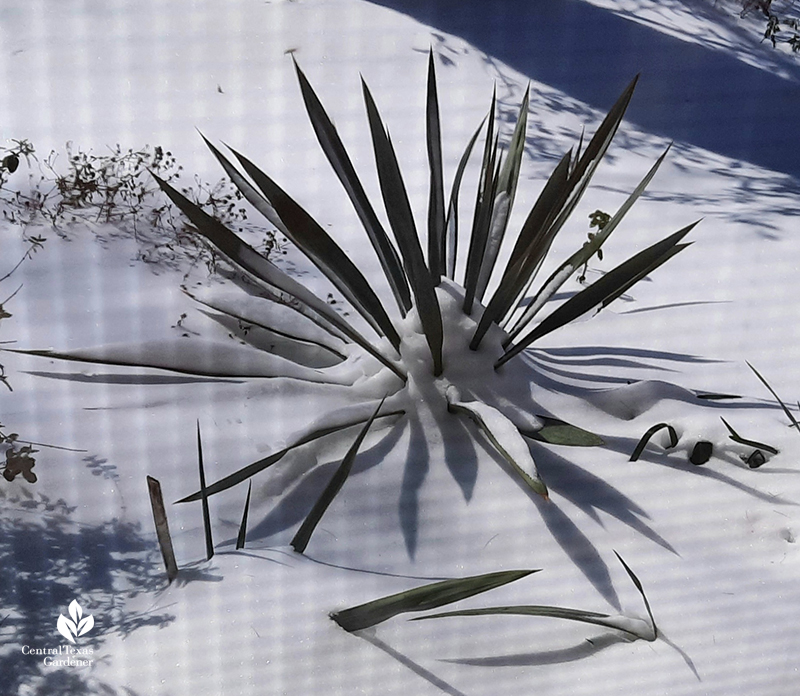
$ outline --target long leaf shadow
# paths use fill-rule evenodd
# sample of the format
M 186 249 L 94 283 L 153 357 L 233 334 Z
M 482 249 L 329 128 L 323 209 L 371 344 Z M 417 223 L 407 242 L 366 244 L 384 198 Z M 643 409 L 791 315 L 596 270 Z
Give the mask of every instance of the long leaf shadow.
M 542 369 L 555 378 L 562 377 L 576 381 L 591 382 L 597 384 L 625 385 L 630 383 L 630 378 L 621 376 L 598 374 L 590 374 L 586 372 L 580 372 L 574 369 L 561 369 L 548 365 Z M 653 366 L 640 365 L 636 367 L 644 369 Z M 590 366 L 587 363 L 586 367 Z
M 365 630 L 354 634 L 358 637 L 368 642 L 396 660 L 400 664 L 409 669 L 423 679 L 444 693 L 450 696 L 466 696 L 465 694 L 446 682 L 405 655 L 392 647 L 377 637 L 373 631 Z
M 213 377 L 199 377 L 181 375 L 129 374 L 109 373 L 105 372 L 89 374 L 53 372 L 49 371 L 29 370 L 24 372 L 31 375 L 52 379 L 93 384 L 115 385 L 169 385 L 203 383 L 220 383 L 240 384 L 244 381 L 240 379 Z
M 587 537 L 567 515 L 554 504 L 541 504 L 539 509 L 547 528 L 571 560 L 580 570 L 597 591 L 617 610 L 621 609 L 620 601 L 613 584 L 608 566 L 602 558 L 596 548 Z
M 409 558 L 413 559 L 417 548 L 419 528 L 419 494 L 430 467 L 431 456 L 424 428 L 420 420 L 413 417 L 397 422 L 378 444 L 358 454 L 352 475 L 363 472 L 381 463 L 397 445 L 408 422 L 409 432 L 409 444 L 398 503 L 399 522 Z M 258 523 L 248 528 L 247 537 L 249 543 L 264 541 L 301 522 L 335 471 L 339 462 L 328 462 L 316 467 L 302 478 Z M 478 473 L 478 457 L 474 442 L 464 424 L 454 418 L 448 418 L 437 425 L 445 430 L 442 437 L 444 462 L 467 502 L 471 499 Z M 236 538 L 232 537 L 219 543 L 218 548 L 230 547 L 236 543 Z
M 442 660 L 445 662 L 466 665 L 484 667 L 540 666 L 567 663 L 588 658 L 617 644 L 631 642 L 626 638 L 616 633 L 605 633 L 590 639 L 586 639 L 577 645 L 559 649 L 491 656 L 468 658 L 453 658 Z
M 692 306 L 697 306 L 721 304 L 731 304 L 731 301 L 724 300 L 720 301 L 706 300 L 708 301 L 690 301 L 667 303 L 658 305 L 642 307 L 623 311 L 617 314 L 626 315 L 658 311 L 666 309 L 673 309 Z
M 472 497 L 478 474 L 478 459 L 474 441 L 470 436 L 467 426 L 460 419 L 450 418 L 448 424 L 449 430 L 445 433 L 444 442 L 444 457 L 446 466 L 461 489 L 465 501 L 469 502 Z
M 673 553 L 677 553 L 669 543 L 640 518 L 649 518 L 646 511 L 603 479 L 583 469 L 557 453 L 534 442 L 530 446 L 536 451 L 534 458 L 549 488 L 571 502 L 596 521 L 601 522 L 598 511 L 604 512 L 630 527 L 647 538 Z
M 410 422 L 410 434 L 408 452 L 401 490 L 399 508 L 401 527 L 409 556 L 413 561 L 416 551 L 419 521 L 418 498 L 431 464 L 431 454 L 424 427 L 420 419 L 411 417 Z M 445 413 L 444 418 L 435 418 L 436 426 L 440 430 L 445 465 L 459 487 L 466 502 L 471 500 L 478 473 L 478 458 L 474 439 L 470 436 L 468 428 L 460 419 Z
M 467 658 L 451 658 L 441 660 L 444 662 L 470 666 L 495 668 L 500 667 L 540 666 L 567 663 L 586 659 L 617 644 L 630 643 L 631 638 L 615 632 L 608 632 L 586 639 L 574 645 L 559 649 Z M 691 657 L 679 646 L 667 637 L 660 630 L 659 640 L 665 643 L 679 654 L 698 681 L 703 681 Z
M 418 538 L 419 510 L 418 496 L 430 467 L 430 461 L 429 450 L 423 427 L 418 418 L 411 417 L 410 422 L 410 431 L 409 444 L 399 502 L 399 515 L 401 528 L 408 555 L 413 560 L 415 556 Z
M 247 533 L 248 543 L 263 541 L 280 533 L 303 521 L 339 466 L 338 460 L 319 465 L 303 477 L 287 494 L 283 495 L 276 505 L 254 525 L 248 528 Z M 405 428 L 406 418 L 390 426 L 388 433 L 376 444 L 358 454 L 351 475 L 356 475 L 380 464 L 395 447 Z M 235 536 L 216 544 L 218 548 L 228 547 L 236 544 Z M 280 462 L 275 466 L 281 466 L 284 462 Z
M 98 690 L 76 673 L 68 680 L 69 690 L 57 684 L 46 674 L 40 657 L 22 654 L 22 646 L 53 648 L 63 643 L 56 629 L 56 621 L 73 600 L 77 600 L 87 614 L 92 614 L 95 622 L 92 630 L 79 638 L 81 647 L 90 647 L 99 656 L 105 638 L 113 634 L 125 636 L 144 626 L 164 627 L 174 620 L 174 616 L 163 612 L 134 612 L 126 608 L 127 599 L 164 588 L 166 581 L 155 544 L 143 535 L 139 525 L 114 521 L 96 525 L 77 524 L 71 517 L 74 510 L 63 500 L 54 501 L 41 494 L 32 498 L 6 497 L 0 521 L 0 605 L 6 618 L 0 626 L 0 641 L 10 649 L 0 652 L 0 672 L 5 692 L 14 693 L 24 685 L 38 684 L 39 694 L 95 694 Z
M 643 520 L 649 517 L 643 508 L 602 479 L 582 469 L 558 454 L 535 443 L 531 443 L 538 469 L 551 491 L 571 502 L 602 526 L 599 510 L 606 513 L 667 550 L 678 555 L 674 547 Z M 608 566 L 591 541 L 557 504 L 537 502 L 540 513 L 549 531 L 575 565 L 602 596 L 616 609 L 620 609 L 619 599 L 613 584 Z
M 595 367 L 630 368 L 635 369 L 647 369 L 668 372 L 676 372 L 676 370 L 658 365 L 634 360 L 607 356 L 580 359 L 560 359 L 538 355 L 531 360 L 543 368 L 549 370 L 564 369 L 568 366 Z
M 597 591 L 613 606 L 619 610 L 620 604 L 608 567 L 594 545 L 572 520 L 551 500 L 544 501 L 512 471 L 505 460 L 496 453 L 482 433 L 476 431 L 475 439 L 483 444 L 487 454 L 495 459 L 498 465 L 508 473 L 520 489 L 537 507 L 547 528 L 565 552 Z M 575 502 L 581 498 L 580 490 L 594 501 L 598 492 L 601 509 L 611 507 L 602 503 L 602 496 L 622 502 L 616 515 L 628 519 L 630 524 L 671 550 L 670 545 L 632 514 L 626 514 L 628 510 L 634 510 L 644 515 L 644 511 L 601 479 L 590 475 L 580 477 L 584 472 L 574 465 L 569 464 L 569 475 L 555 476 L 545 467 L 541 467 L 539 454 L 534 453 L 537 468 L 551 491 L 556 492 Z M 600 524 L 594 503 L 584 502 L 581 508 Z M 570 479 L 574 471 L 578 475 Z M 591 486 L 599 490 L 593 492 Z
M 525 351 L 524 360 L 527 368 L 532 372 L 531 379 L 537 383 L 550 377 L 550 384 L 562 385 L 569 389 L 568 380 L 593 383 L 599 385 L 594 391 L 595 393 L 603 389 L 609 389 L 608 384 L 624 386 L 638 380 L 633 379 L 630 370 L 642 370 L 675 373 L 680 371 L 672 366 L 659 364 L 654 361 L 677 362 L 678 358 L 656 353 L 650 356 L 643 355 L 638 356 L 633 352 L 626 358 L 623 351 L 611 352 L 599 347 L 595 353 L 579 353 L 573 356 L 568 354 L 554 355 L 550 352 L 534 351 Z M 611 369 L 625 368 L 626 372 L 619 374 L 609 374 L 600 368 Z M 670 384 L 666 396 L 682 388 Z M 713 362 L 698 359 L 684 362 Z M 658 380 L 647 380 L 655 383 Z M 689 391 L 695 399 L 696 395 Z M 561 391 L 560 385 L 557 389 Z

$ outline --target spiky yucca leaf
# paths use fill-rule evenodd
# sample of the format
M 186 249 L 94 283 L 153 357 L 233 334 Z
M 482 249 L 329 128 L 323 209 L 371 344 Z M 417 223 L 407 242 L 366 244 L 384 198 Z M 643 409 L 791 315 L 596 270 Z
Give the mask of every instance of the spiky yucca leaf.
M 240 525 L 237 537 L 236 550 L 245 548 L 247 532 L 247 525 L 252 487 L 252 481 L 250 481 L 248 485 L 248 489 Z
M 449 410 L 465 415 L 472 419 L 494 447 L 525 483 L 530 488 L 545 499 L 549 497 L 546 485 L 539 475 L 529 449 L 517 427 L 498 410 L 480 401 L 464 402 L 454 385 L 447 388 L 446 396 Z
M 300 553 L 304 552 L 313 533 L 325 512 L 341 489 L 349 475 L 361 445 L 385 400 L 384 397 L 358 434 L 355 440 L 346 454 L 337 470 L 307 516 L 290 543 L 296 552 Z
M 438 285 L 441 277 L 445 272 L 446 247 L 443 171 L 440 118 L 433 48 L 429 53 L 426 111 L 426 140 L 430 174 L 428 216 L 428 262 L 434 285 Z
M 225 171 L 228 176 L 249 203 L 260 213 L 279 231 L 288 238 L 289 234 L 287 228 L 275 209 L 262 193 L 258 191 L 220 151 L 206 137 L 201 131 L 200 136 Z
M 561 228 L 577 206 L 590 183 L 596 170 L 606 153 L 621 123 L 633 95 L 639 76 L 638 74 L 629 84 L 612 107 L 587 145 L 585 150 L 578 160 L 570 176 L 570 196 L 553 224 L 557 229 Z
M 406 189 L 392 143 L 367 84 L 362 80 L 363 93 L 366 106 L 381 191 L 389 221 L 400 250 L 424 333 L 432 355 L 434 376 L 442 374 L 443 330 L 441 312 L 431 274 L 425 263 Z
M 492 97 L 483 154 L 469 243 L 464 279 L 465 296 L 463 306 L 464 314 L 471 314 L 478 287 L 481 268 L 485 254 L 491 222 L 497 184 L 498 135 L 495 130 L 496 90 Z
M 527 119 L 530 94 L 530 84 L 523 97 L 514 131 L 508 147 L 507 155 L 497 179 L 497 190 L 489 233 L 476 289 L 476 297 L 482 301 L 496 263 L 497 257 L 507 229 L 516 193 L 526 139 Z
M 323 328 L 334 327 L 338 335 L 343 334 L 377 359 L 405 382 L 406 374 L 389 358 L 376 348 L 332 308 L 302 285 L 295 281 L 247 244 L 234 233 L 189 200 L 166 182 L 153 174 L 154 178 L 173 203 L 185 214 L 200 233 L 237 266 L 265 284 L 275 287 L 298 301 L 286 302 L 288 306 L 310 318 Z
M 642 194 L 659 169 L 670 149 L 671 144 L 659 158 L 639 184 L 605 226 L 568 259 L 558 267 L 542 286 L 531 301 L 523 314 L 513 327 L 508 340 L 512 342 L 543 306 L 558 290 L 569 277 L 591 259 L 599 250 Z
M 295 61 L 294 64 L 307 112 L 322 149 L 349 197 L 378 257 L 401 312 L 404 316 L 411 307 L 411 298 L 407 281 L 399 256 L 378 219 L 338 133 L 322 104 L 305 75 Z
M 478 348 L 483 337 L 492 324 L 498 324 L 511 308 L 517 297 L 532 279 L 539 264 L 544 257 L 552 241 L 551 234 L 553 230 L 551 223 L 560 200 L 564 199 L 569 180 L 569 174 L 571 155 L 567 152 L 552 173 L 525 221 L 499 285 L 488 304 L 479 322 L 470 345 L 473 350 Z
M 269 360 L 267 355 L 237 346 L 231 342 L 210 344 L 191 340 L 177 346 L 175 341 L 153 341 L 136 344 L 112 344 L 68 351 L 4 349 L 8 351 L 69 362 L 79 362 L 105 366 L 139 368 L 161 370 L 183 375 L 217 378 L 273 378 L 286 377 L 314 383 L 331 383 L 331 377 L 319 370 L 284 360 Z M 97 381 L 103 381 L 100 375 Z
M 349 342 L 346 336 L 336 336 L 313 323 L 300 322 L 274 305 L 285 306 L 269 287 L 262 284 L 252 287 L 248 282 L 241 283 L 234 277 L 233 285 L 244 292 L 232 294 L 226 291 L 191 290 L 185 286 L 181 287 L 182 292 L 193 301 L 212 311 L 224 314 L 243 323 L 262 328 L 291 341 L 317 348 L 321 352 L 339 361 L 346 359 L 347 353 L 345 347 Z
M 653 640 L 658 639 L 658 630 L 649 601 L 643 588 L 641 581 L 617 551 L 615 550 L 614 552 L 619 561 L 634 584 L 641 596 L 653 629 Z
M 214 554 L 214 547 L 213 543 L 208 500 L 208 494 L 206 486 L 200 425 L 198 419 L 197 424 L 197 445 L 198 463 L 200 486 L 200 497 L 202 504 L 202 511 L 207 560 L 210 560 Z
M 512 605 L 443 612 L 412 618 L 411 621 L 419 621 L 446 618 L 484 616 L 523 616 L 546 617 L 574 621 L 589 624 L 620 631 L 630 636 L 634 639 L 642 639 L 651 642 L 655 640 L 649 626 L 642 628 L 646 630 L 636 630 L 640 621 L 635 621 L 625 617 L 563 607 L 543 605 Z
M 741 437 L 725 419 L 721 417 L 721 420 L 728 430 L 730 439 L 735 442 L 758 449 L 764 450 L 774 455 L 779 453 L 778 449 L 770 445 Z
M 570 191 L 574 161 L 573 153 L 569 150 L 560 159 L 526 218 L 515 243 L 499 286 L 495 294 L 503 295 L 509 291 L 503 286 L 510 283 L 518 270 L 526 266 L 538 266 L 538 260 L 544 257 L 549 246 L 549 240 L 554 233 L 550 230 L 553 221 Z M 523 282 L 517 278 L 517 284 L 521 286 Z M 524 263 L 529 256 L 532 260 Z
M 604 308 L 620 297 L 634 285 L 644 278 L 648 276 L 659 267 L 676 255 L 693 244 L 693 241 L 688 243 L 676 244 L 665 251 L 649 265 L 642 268 L 639 272 L 635 274 L 625 283 L 620 285 L 616 290 L 603 300 L 600 305 L 600 309 Z
M 260 341 L 257 345 L 258 349 L 308 367 L 317 368 L 331 367 L 345 360 L 346 356 L 334 347 L 321 342 L 270 326 L 259 320 L 225 305 L 225 302 L 205 301 L 184 290 L 185 294 L 214 312 L 199 311 L 221 324 L 248 344 L 254 345 L 251 335 L 252 328 L 259 329 L 268 335 L 269 344 Z M 248 328 L 247 335 L 242 335 L 238 329 L 243 326 Z
M 369 421 L 369 417 L 354 416 L 345 419 L 340 423 L 315 428 L 301 436 L 290 445 L 235 472 L 206 487 L 206 495 L 210 496 L 228 489 L 248 479 L 281 460 L 287 453 L 301 446 L 326 436 Z M 175 502 L 180 503 L 191 502 L 200 499 L 202 495 L 200 490 Z M 404 410 L 393 410 L 375 417 L 377 419 L 403 415 Z
M 578 142 L 576 146 L 575 155 L 573 159 L 573 165 L 570 171 L 571 176 L 581 159 L 582 152 L 583 148 L 583 143 L 585 135 L 585 126 L 582 126 L 581 131 Z
M 399 348 L 400 338 L 385 309 L 369 283 L 355 265 L 339 246 L 311 216 L 268 176 L 249 159 L 235 150 L 231 149 L 238 161 L 279 215 L 285 226 L 287 236 L 343 294 L 351 304 L 378 333 L 386 337 L 395 348 Z
M 800 424 L 788 408 L 780 398 L 777 393 L 763 376 L 756 369 L 753 365 L 748 362 L 745 362 L 748 366 L 762 383 L 769 390 L 791 422 L 792 426 L 800 432 Z M 798 403 L 798 407 L 800 410 L 800 403 Z
M 267 285 L 275 288 L 292 298 L 296 302 L 286 301 L 286 305 L 310 318 L 324 328 L 330 330 L 331 325 L 345 334 L 341 327 L 337 325 L 337 315 L 328 305 L 301 284 L 290 277 L 217 220 L 208 214 L 155 174 L 151 174 L 160 187 L 196 228 L 215 248 L 240 268 Z M 226 172 L 237 171 L 209 142 L 209 146 L 221 162 L 227 163 Z M 239 173 L 238 178 L 245 181 Z
M 606 306 L 633 285 L 688 245 L 678 244 L 697 223 L 693 223 L 633 256 L 602 277 L 597 281 L 570 299 L 551 313 L 534 329 L 523 337 L 517 345 L 509 348 L 495 365 L 497 369 L 522 351 L 534 341 L 581 316 L 594 308 Z
M 468 143 L 458 164 L 452 186 L 446 221 L 447 278 L 455 279 L 459 231 L 459 218 L 458 211 L 460 187 L 464 172 L 475 143 L 486 120 L 486 116 L 481 122 Z
M 500 323 L 508 314 L 516 302 L 532 284 L 537 272 L 555 237 L 579 203 L 619 127 L 638 80 L 638 75 L 627 87 L 604 119 L 583 153 L 573 166 L 567 156 L 563 159 L 528 217 L 512 253 L 500 283 L 488 305 L 471 343 L 473 350 L 478 347 L 491 322 Z M 556 172 L 563 176 L 563 180 L 554 176 Z
M 354 607 L 331 614 L 331 618 L 341 627 L 349 632 L 361 630 L 374 626 L 402 613 L 431 610 L 505 585 L 540 571 L 539 569 L 506 571 L 436 582 L 385 597 Z
M 492 607 L 443 612 L 419 617 L 413 617 L 412 621 L 459 617 L 486 616 L 507 616 L 511 615 L 522 616 L 548 617 L 596 625 L 623 632 L 632 638 L 652 642 L 658 639 L 658 630 L 648 601 L 640 581 L 619 554 L 615 553 L 642 596 L 648 614 L 649 622 L 624 616 L 612 616 L 608 614 L 562 607 L 542 605 L 523 605 Z

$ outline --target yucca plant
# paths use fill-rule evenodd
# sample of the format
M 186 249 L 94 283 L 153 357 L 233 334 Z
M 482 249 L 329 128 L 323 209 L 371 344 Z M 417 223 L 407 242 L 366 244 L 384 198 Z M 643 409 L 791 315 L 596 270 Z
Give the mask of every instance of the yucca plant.
M 163 351 L 160 346 L 114 347 L 68 352 L 28 351 L 51 357 L 116 365 L 131 365 L 222 377 L 294 377 L 318 382 L 341 381 L 344 361 L 374 363 L 365 373 L 386 402 L 376 411 L 377 399 L 322 420 L 286 448 L 234 472 L 178 502 L 203 499 L 239 484 L 278 462 L 290 450 L 333 433 L 384 418 L 416 418 L 420 409 L 427 409 L 438 418 L 466 419 L 473 438 L 496 451 L 522 483 L 546 499 L 549 494 L 531 454 L 527 439 L 562 445 L 594 446 L 604 444 L 598 436 L 541 411 L 529 391 L 519 404 L 508 386 L 519 382 L 514 359 L 538 340 L 587 313 L 605 307 L 688 245 L 683 241 L 696 223 L 690 224 L 631 257 L 548 313 L 556 292 L 602 248 L 655 175 L 665 157 L 664 153 L 607 223 L 542 281 L 538 275 L 555 239 L 578 206 L 623 119 L 639 77 L 630 82 L 586 145 L 582 138 L 558 163 L 520 227 L 511 224 L 525 143 L 529 97 L 526 92 L 507 148 L 501 145 L 494 96 L 489 112 L 466 145 L 446 196 L 434 56 L 430 52 L 427 77 L 426 136 L 430 183 L 425 232 L 419 232 L 393 143 L 368 85 L 361 83 L 387 228 L 376 210 L 329 115 L 300 67 L 294 64 L 304 104 L 317 139 L 350 200 L 379 261 L 394 304 L 386 306 L 367 279 L 333 238 L 295 199 L 247 157 L 231 147 L 229 156 L 206 139 L 206 144 L 247 201 L 292 242 L 337 289 L 374 335 L 370 336 L 155 174 L 159 186 L 204 237 L 259 289 L 240 300 L 197 300 L 227 327 L 243 322 L 269 337 L 257 346 L 285 359 L 259 368 L 222 367 L 201 350 Z M 477 189 L 471 221 L 461 220 L 461 186 L 472 151 L 484 133 Z M 276 324 L 272 310 L 277 302 L 298 313 L 289 326 Z

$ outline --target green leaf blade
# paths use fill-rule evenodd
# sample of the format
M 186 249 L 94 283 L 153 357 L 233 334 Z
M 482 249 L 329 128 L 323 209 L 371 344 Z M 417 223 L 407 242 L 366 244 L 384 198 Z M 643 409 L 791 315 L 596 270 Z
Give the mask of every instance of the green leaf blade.
M 300 365 L 317 369 L 331 367 L 342 363 L 347 358 L 338 348 L 321 341 L 268 325 L 262 321 L 228 306 L 224 303 L 201 299 L 184 290 L 185 294 L 201 305 L 213 311 L 198 310 L 202 313 L 221 324 L 240 339 L 264 352 L 268 352 Z M 259 330 L 268 335 L 269 343 L 251 340 L 252 329 Z M 248 327 L 248 331 L 245 335 L 238 329 L 243 326 Z
M 528 447 L 517 427 L 497 409 L 479 401 L 463 402 L 454 386 L 447 388 L 446 396 L 449 410 L 467 416 L 474 422 L 504 459 L 529 488 L 546 500 L 549 498 L 547 487 L 539 474 Z
M 389 340 L 395 349 L 399 348 L 400 338 L 385 309 L 369 283 L 352 261 L 311 215 L 250 160 L 236 150 L 232 150 L 238 161 L 277 212 L 284 224 L 289 237 L 325 275 L 374 329 Z
M 417 310 L 432 357 L 434 376 L 442 374 L 443 330 L 441 312 L 431 273 L 425 263 L 406 189 L 393 146 L 366 82 L 362 81 L 362 85 L 382 195 L 391 227 L 401 252 Z
M 237 550 L 245 548 L 247 532 L 247 524 L 250 504 L 252 487 L 252 481 L 249 481 L 248 490 L 246 498 L 241 521 L 237 537 L 236 548 Z
M 770 445 L 757 441 L 741 437 L 725 419 L 721 417 L 721 420 L 728 430 L 730 439 L 735 442 L 758 449 L 764 450 L 774 455 L 779 453 L 778 449 Z
M 295 299 L 295 303 L 287 302 L 286 305 L 307 316 L 322 326 L 328 325 L 356 343 L 405 381 L 408 377 L 395 363 L 374 346 L 328 305 L 298 282 L 294 280 L 261 255 L 218 221 L 209 215 L 163 180 L 152 174 L 160 187 L 175 205 L 185 214 L 200 233 L 234 264 L 263 283 L 275 287 Z
M 497 159 L 499 152 L 498 135 L 495 130 L 496 110 L 496 89 L 491 102 L 478 188 L 469 243 L 464 280 L 465 298 L 463 307 L 466 314 L 471 314 L 473 302 L 477 296 L 481 269 L 485 256 L 495 199 L 498 175 L 496 169 Z
M 334 125 L 309 81 L 295 61 L 295 67 L 305 107 L 318 140 L 328 160 L 348 195 L 355 210 L 375 250 L 401 312 L 404 316 L 411 307 L 411 298 L 407 280 L 398 254 L 388 237 L 375 212 L 366 194 L 349 156 Z
M 788 408 L 780 398 L 777 393 L 762 375 L 749 362 L 745 362 L 748 366 L 762 383 L 769 390 L 791 422 L 793 427 L 800 432 L 800 425 Z M 800 401 L 798 404 L 798 408 L 800 408 Z
M 385 597 L 348 609 L 333 613 L 331 617 L 339 626 L 349 632 L 362 630 L 383 622 L 401 613 L 423 611 L 433 609 L 471 597 L 521 579 L 540 570 L 504 571 L 437 582 Z
M 150 369 L 197 377 L 228 379 L 240 379 L 251 378 L 266 379 L 288 377 L 309 382 L 326 383 L 331 380 L 321 371 L 283 360 L 278 360 L 261 352 L 241 347 L 233 343 L 216 343 L 193 340 L 182 343 L 177 340 L 144 342 L 140 344 L 112 344 L 67 351 L 4 349 L 10 352 L 64 361 L 116 367 Z M 116 375 L 108 375 L 109 383 L 113 383 Z M 103 375 L 97 375 L 98 381 L 102 381 Z
M 604 307 L 610 302 L 686 246 L 677 244 L 698 224 L 695 222 L 633 256 L 606 274 L 597 281 L 568 300 L 549 315 L 513 347 L 508 349 L 496 364 L 497 369 L 523 350 L 534 341 L 570 322 L 597 307 Z
M 638 74 L 627 87 L 604 119 L 587 146 L 574 165 L 567 163 L 567 180 L 547 206 L 537 211 L 538 201 L 525 225 L 531 229 L 527 236 L 532 238 L 527 247 L 523 244 L 522 233 L 511 256 L 504 278 L 493 300 L 499 295 L 501 299 L 486 320 L 498 321 L 508 316 L 514 303 L 524 294 L 525 288 L 530 287 L 541 263 L 548 252 L 553 241 L 581 200 L 619 127 L 629 104 L 638 79 Z M 477 332 L 473 344 L 480 342 L 483 333 Z M 514 266 L 519 263 L 524 264 L 524 271 Z M 478 329 L 485 332 L 488 327 Z
M 441 139 L 441 129 L 434 57 L 432 47 L 429 54 L 426 108 L 426 138 L 430 180 L 429 187 L 428 226 L 428 262 L 434 285 L 438 285 L 441 277 L 445 272 L 446 249 L 443 168 L 443 161 Z
M 521 163 L 526 141 L 527 121 L 530 96 L 530 85 L 528 85 L 519 110 L 515 128 L 508 149 L 507 156 L 499 173 L 497 184 L 497 195 L 485 251 L 484 259 L 481 267 L 476 290 L 476 297 L 482 300 L 495 267 L 498 255 L 506 233 L 514 202 L 521 168 Z M 502 206 L 498 211 L 498 201 L 502 199 Z
M 458 212 L 460 189 L 464 173 L 475 143 L 486 121 L 485 117 L 473 134 L 464 151 L 457 167 L 451 190 L 447 216 L 445 225 L 447 238 L 446 248 L 447 252 L 447 277 L 455 280 L 457 256 L 459 244 L 459 216 Z
M 384 397 L 358 434 L 331 480 L 321 494 L 290 543 L 296 552 L 303 554 L 315 529 L 335 497 L 340 492 L 352 469 L 353 464 L 365 437 L 384 403 Z
M 477 349 L 483 337 L 493 323 L 499 323 L 507 314 L 522 291 L 533 279 L 541 261 L 545 256 L 553 240 L 554 232 L 551 223 L 567 193 L 569 183 L 570 153 L 566 153 L 550 176 L 528 216 L 520 233 L 499 284 L 487 306 L 481 318 L 470 345 L 472 349 Z
M 210 560 L 214 554 L 214 549 L 207 492 L 204 465 L 202 445 L 200 427 L 198 419 L 197 424 L 197 446 L 198 462 L 203 521 L 207 560 Z
M 653 426 L 647 430 L 637 444 L 629 460 L 630 462 L 638 461 L 646 446 L 652 437 L 658 432 L 663 429 L 667 429 L 670 439 L 670 444 L 668 448 L 673 448 L 677 446 L 678 442 L 678 436 L 674 427 L 667 423 L 660 423 Z
M 214 495 L 230 488 L 252 477 L 281 460 L 288 452 L 301 446 L 326 436 L 366 422 L 369 417 L 357 416 L 352 416 L 344 419 L 341 423 L 314 428 L 297 439 L 292 444 L 233 473 L 206 487 L 206 492 L 208 496 Z M 202 493 L 198 491 L 175 502 L 178 503 L 192 502 L 201 498 Z M 400 410 L 394 410 L 377 416 L 378 419 L 402 415 L 406 412 Z
M 594 255 L 598 253 L 613 231 L 617 228 L 634 204 L 641 196 L 659 169 L 670 149 L 671 144 L 654 164 L 639 184 L 605 226 L 558 268 L 542 286 L 513 328 L 510 334 L 510 340 L 514 340 L 520 332 L 524 329 L 543 306 L 562 286 L 572 275 L 579 268 L 588 262 Z
M 539 430 L 525 429 L 520 429 L 520 434 L 535 440 L 556 445 L 587 447 L 605 446 L 605 442 L 600 436 L 581 428 L 551 417 L 536 415 L 537 419 L 543 422 L 543 426 Z

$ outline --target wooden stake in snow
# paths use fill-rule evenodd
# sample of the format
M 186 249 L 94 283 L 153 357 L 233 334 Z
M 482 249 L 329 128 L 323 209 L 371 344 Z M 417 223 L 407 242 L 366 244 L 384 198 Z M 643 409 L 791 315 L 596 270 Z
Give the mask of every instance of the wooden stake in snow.
M 178 569 L 172 544 L 160 483 L 157 479 L 147 475 L 147 484 L 160 548 L 170 584 L 177 577 Z

